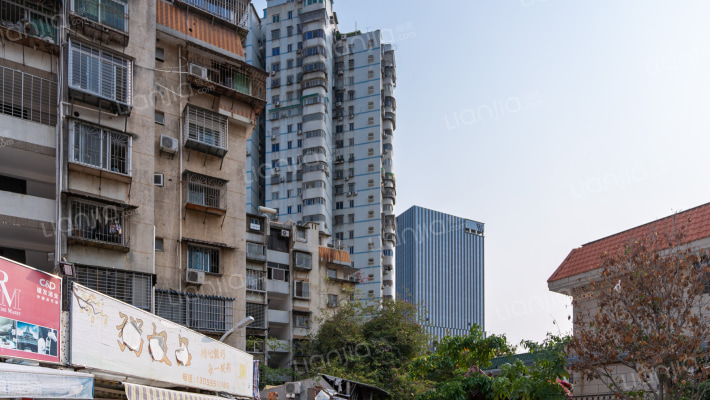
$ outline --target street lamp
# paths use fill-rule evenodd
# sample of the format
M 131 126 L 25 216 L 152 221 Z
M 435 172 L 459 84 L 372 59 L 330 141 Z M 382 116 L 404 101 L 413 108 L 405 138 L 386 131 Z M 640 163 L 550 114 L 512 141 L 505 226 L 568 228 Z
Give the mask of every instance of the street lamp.
M 219 342 L 223 342 L 225 338 L 235 331 L 236 329 L 245 327 L 254 322 L 255 320 L 253 316 L 249 316 L 238 322 L 235 326 L 226 332 L 219 340 Z

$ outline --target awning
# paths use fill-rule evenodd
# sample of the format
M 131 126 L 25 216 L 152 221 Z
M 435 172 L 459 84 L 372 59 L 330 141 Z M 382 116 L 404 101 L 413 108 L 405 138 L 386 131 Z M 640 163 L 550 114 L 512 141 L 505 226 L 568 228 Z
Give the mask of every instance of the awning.
M 5 363 L 0 363 L 0 398 L 48 398 L 71 399 L 93 399 L 94 379 L 93 375 L 65 370 Z
M 213 396 L 165 389 L 129 383 L 124 382 L 123 384 L 125 387 L 128 400 L 164 400 L 168 399 L 173 400 L 225 400 L 224 397 Z M 235 397 L 239 399 L 244 397 Z

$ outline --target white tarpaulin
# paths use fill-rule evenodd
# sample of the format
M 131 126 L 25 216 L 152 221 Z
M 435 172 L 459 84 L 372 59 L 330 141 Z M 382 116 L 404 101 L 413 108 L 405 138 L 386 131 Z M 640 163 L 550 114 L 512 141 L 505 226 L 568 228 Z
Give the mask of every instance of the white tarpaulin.
M 28 366 L 4 363 L 0 363 L 0 398 L 49 398 L 72 399 L 93 399 L 94 380 L 93 375 L 49 368 Z

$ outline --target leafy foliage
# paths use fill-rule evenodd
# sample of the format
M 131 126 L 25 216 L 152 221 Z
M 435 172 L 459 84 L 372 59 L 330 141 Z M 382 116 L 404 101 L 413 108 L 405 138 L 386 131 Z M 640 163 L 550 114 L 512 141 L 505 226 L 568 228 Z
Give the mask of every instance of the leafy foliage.
M 492 358 L 501 354 L 513 354 L 514 348 L 508 344 L 505 336 L 492 335 L 485 337 L 479 326 L 474 325 L 466 337 L 445 337 L 434 353 L 414 360 L 411 366 L 412 377 L 427 381 L 433 390 L 420 394 L 417 400 L 439 400 L 448 399 L 455 400 L 478 399 L 496 400 L 509 399 L 566 399 L 565 393 L 556 382 L 557 378 L 568 376 L 565 370 L 566 356 L 564 348 L 570 339 L 550 336 L 541 344 L 527 341 L 521 344 L 535 356 L 535 363 L 530 368 L 518 359 L 503 365 L 499 377 L 489 377 L 480 372 L 480 368 L 490 367 Z
M 653 232 L 630 242 L 618 253 L 607 253 L 602 257 L 601 276 L 590 282 L 587 294 L 575 296 L 575 337 L 571 344 L 571 351 L 577 357 L 573 367 L 588 379 L 600 379 L 620 398 L 628 399 L 652 396 L 658 399 L 700 399 L 707 394 L 706 386 L 694 384 L 708 379 L 708 370 L 703 363 L 703 345 L 710 336 L 710 321 L 708 317 L 708 298 L 703 293 L 709 270 L 704 253 L 684 245 L 683 228 L 674 228 L 665 233 Z M 623 365 L 630 371 L 633 379 L 616 375 L 614 366 Z

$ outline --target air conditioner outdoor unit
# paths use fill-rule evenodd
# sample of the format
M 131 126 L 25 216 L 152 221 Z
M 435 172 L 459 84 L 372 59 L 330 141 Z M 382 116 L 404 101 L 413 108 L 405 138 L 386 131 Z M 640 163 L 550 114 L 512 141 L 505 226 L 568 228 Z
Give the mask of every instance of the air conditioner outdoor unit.
M 297 135 L 302 135 L 302 130 L 299 129 L 297 132 Z
M 272 141 L 276 141 L 278 140 L 278 136 L 274 135 L 272 135 L 271 138 Z
M 342 106 L 342 102 L 336 102 L 336 107 L 341 107 Z
M 350 113 L 349 116 L 350 119 L 354 119 L 354 115 L 355 117 L 354 113 Z
M 281 183 L 285 182 L 285 178 L 283 177 L 281 177 L 280 180 Z
M 285 390 L 286 394 L 300 394 L 301 392 L 301 382 L 287 382 L 285 385 Z
M 276 102 L 275 105 L 275 107 L 280 107 L 280 102 Z
M 160 148 L 164 151 L 170 153 L 176 153 L 178 149 L 178 139 L 170 137 L 171 136 L 161 135 L 160 140 Z
M 344 73 L 344 71 L 342 70 L 338 70 L 338 75 L 343 75 Z
M 290 235 L 290 231 L 288 230 L 281 230 L 281 237 L 289 237 Z
M 186 276 L 186 280 L 188 283 L 199 284 L 204 284 L 205 280 L 205 272 L 203 271 L 194 270 L 188 269 L 187 272 Z
M 347 197 L 352 197 L 353 193 L 354 192 L 348 192 L 347 195 Z
M 271 72 L 271 76 L 276 76 L 277 70 L 276 72 L 275 70 Z
M 342 122 L 343 120 L 343 116 L 339 116 L 338 119 L 339 122 Z
M 190 64 L 190 74 L 199 76 L 200 77 L 204 79 L 208 78 L 208 71 L 206 67 L 201 66 L 197 64 Z

